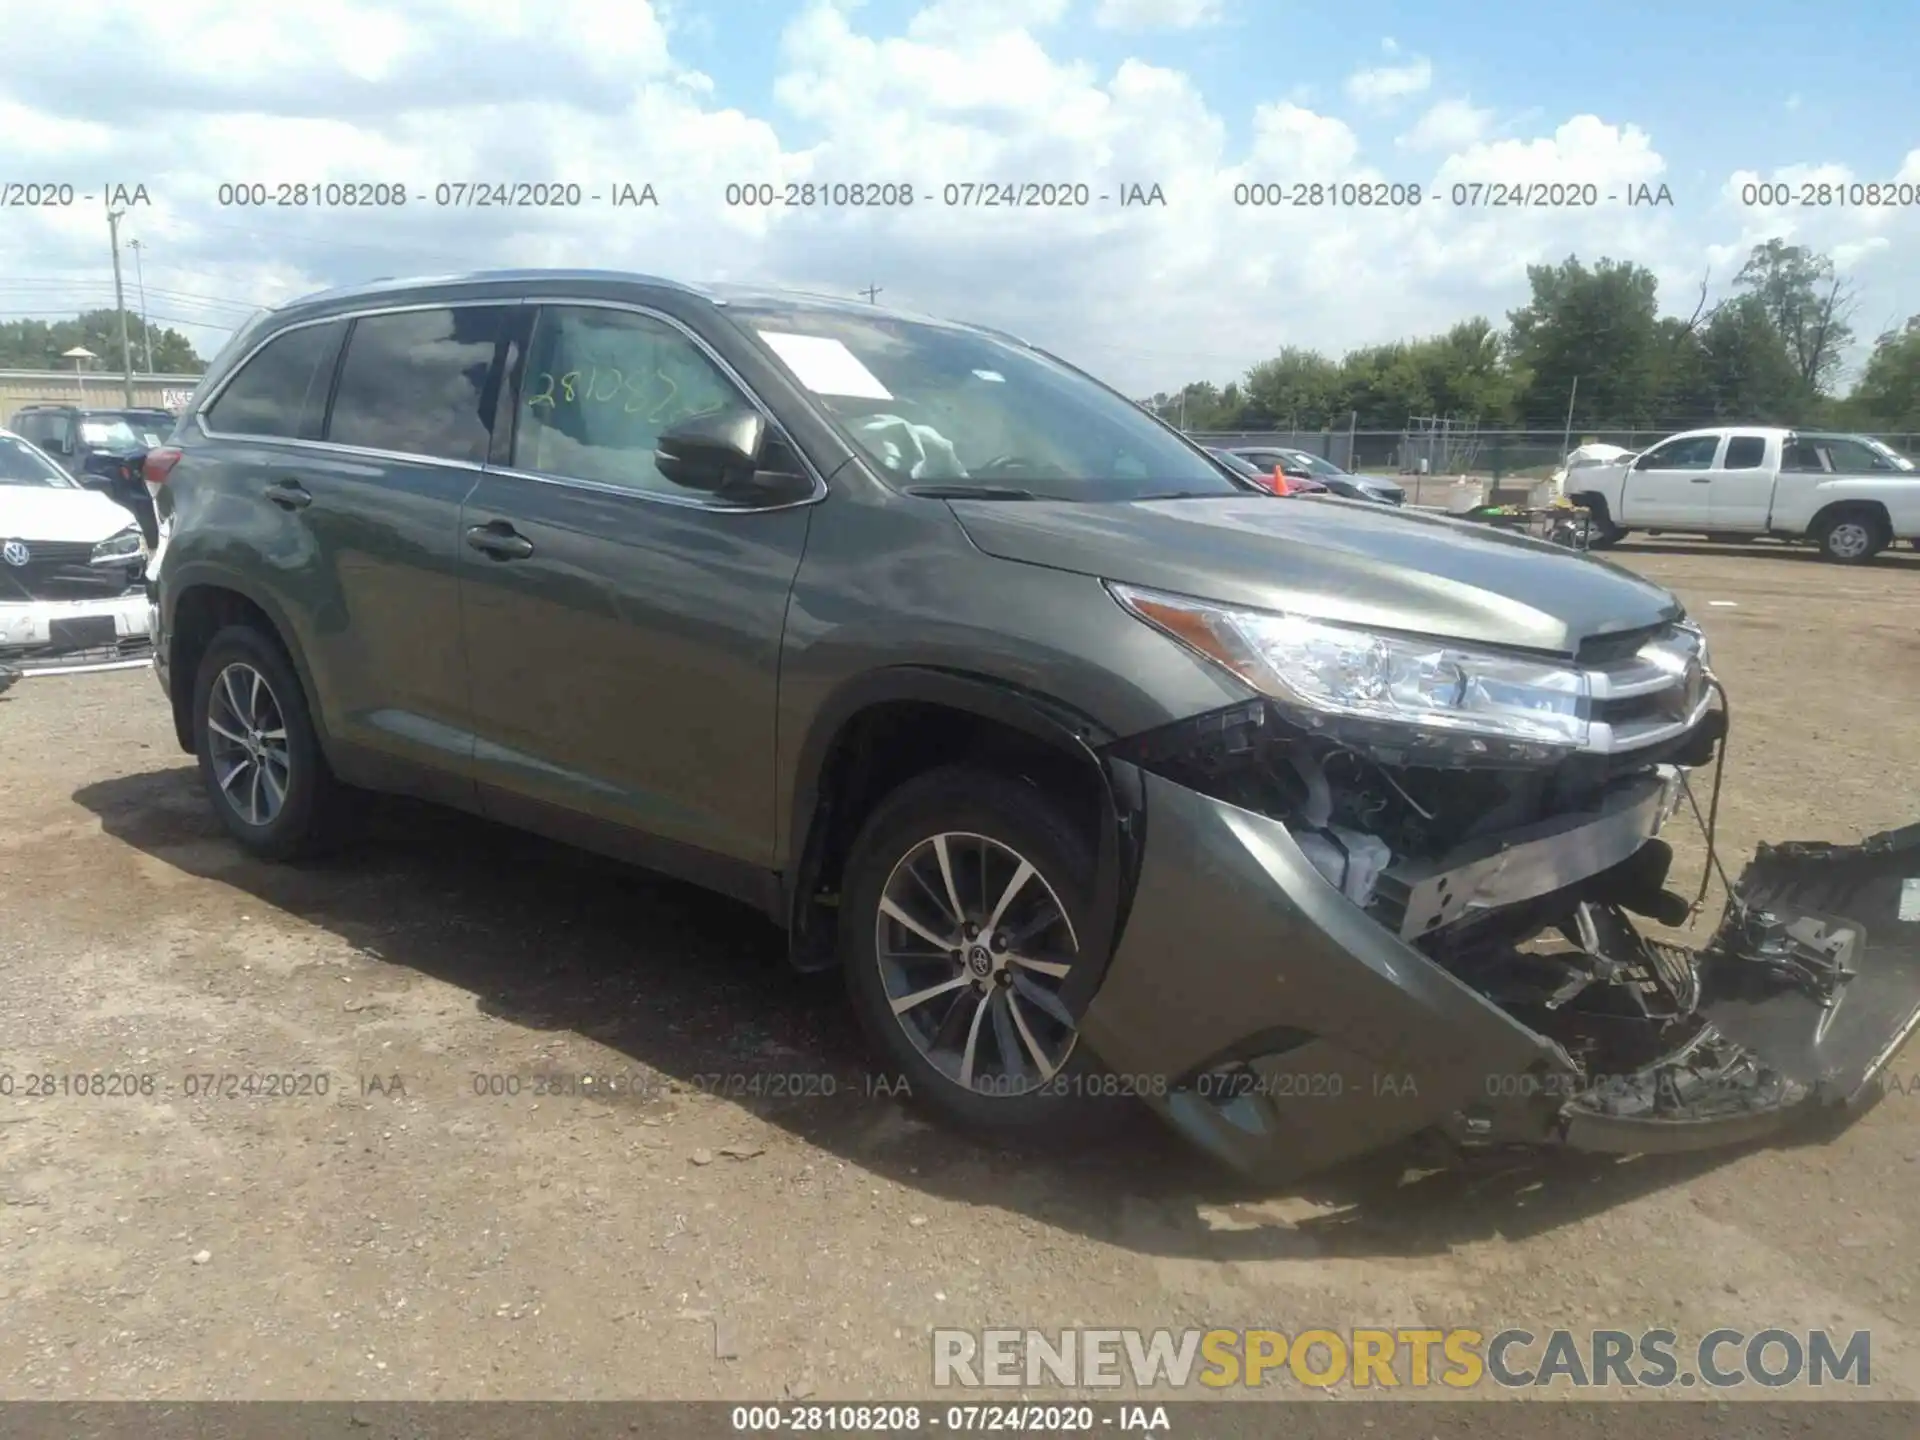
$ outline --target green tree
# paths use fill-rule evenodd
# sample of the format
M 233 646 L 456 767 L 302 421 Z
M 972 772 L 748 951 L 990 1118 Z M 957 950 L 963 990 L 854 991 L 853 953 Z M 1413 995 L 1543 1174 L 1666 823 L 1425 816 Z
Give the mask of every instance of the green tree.
M 1754 247 L 1734 283 L 1755 298 L 1782 339 L 1804 386 L 1811 392 L 1829 393 L 1841 366 L 1843 353 L 1854 334 L 1848 322 L 1855 304 L 1850 288 L 1835 272 L 1831 259 L 1805 247 L 1774 238 Z
M 1864 426 L 1890 431 L 1920 432 L 1920 314 L 1908 318 L 1903 327 L 1881 334 L 1851 396 L 1850 408 Z
M 1732 422 L 1786 424 L 1803 423 L 1817 399 L 1760 298 L 1750 292 L 1718 308 L 1697 336 L 1705 387 L 1705 408 L 1694 407 L 1675 413 L 1710 415 Z
M 1501 337 L 1491 321 L 1481 316 L 1455 324 L 1443 335 L 1415 342 L 1412 356 L 1421 371 L 1432 414 L 1478 419 L 1481 424 L 1498 424 L 1510 418 L 1516 395 L 1516 376 L 1503 357 Z
M 1601 259 L 1590 269 L 1573 256 L 1558 265 L 1529 266 L 1530 304 L 1509 313 L 1508 362 L 1527 374 L 1517 398 L 1523 423 L 1535 426 L 1560 424 L 1578 379 L 1576 424 L 1629 425 L 1654 423 L 1659 406 L 1661 369 L 1671 342 L 1659 328 L 1656 276 L 1638 264 Z
M 1250 368 L 1242 387 L 1247 403 L 1245 422 L 1249 427 L 1318 428 L 1346 418 L 1339 365 L 1317 351 L 1288 346 L 1275 358 Z
M 52 322 L 29 319 L 0 323 L 0 368 L 51 370 L 71 370 L 72 362 L 61 358 L 66 351 L 80 345 L 101 357 L 97 369 L 106 373 L 117 373 L 121 365 L 119 311 L 109 308 L 87 312 L 71 319 Z M 203 372 L 206 364 L 184 334 L 155 324 L 150 335 L 154 371 L 169 374 L 193 374 Z M 146 369 L 146 346 L 143 342 L 140 315 L 130 310 L 127 317 L 127 332 L 136 374 Z

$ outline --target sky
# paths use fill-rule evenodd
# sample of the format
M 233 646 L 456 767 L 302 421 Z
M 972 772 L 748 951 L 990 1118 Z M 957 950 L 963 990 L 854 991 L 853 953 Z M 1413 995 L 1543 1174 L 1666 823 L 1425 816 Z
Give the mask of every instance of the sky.
M 1653 269 L 1667 310 L 1691 314 L 1703 280 L 1721 298 L 1751 246 L 1775 235 L 1828 253 L 1857 295 L 1855 365 L 1872 337 L 1920 310 L 1920 114 L 1896 82 L 1920 38 L 1920 8 L 1863 0 L 1725 7 L 1683 0 L 1591 6 L 1234 0 L 467 0 L 308 0 L 302 5 L 99 0 L 36 9 L 32 64 L 0 68 L 0 320 L 112 305 L 106 185 L 140 186 L 120 225 L 128 298 L 209 354 L 253 309 L 374 277 L 546 265 L 630 269 L 687 280 L 753 281 L 849 295 L 877 286 L 880 304 L 986 323 L 1048 346 L 1135 395 L 1231 379 L 1288 345 L 1328 352 L 1425 334 L 1526 303 L 1528 265 L 1609 256 Z M 475 188 L 524 182 L 578 186 L 579 204 L 475 208 Z M 323 201 L 345 184 L 405 193 L 404 205 L 241 204 L 304 182 Z M 155 68 L 142 83 L 100 84 L 102 39 Z M 1045 186 L 1074 204 L 985 206 L 982 187 Z M 911 190 L 913 204 L 843 205 L 849 184 Z M 823 204 L 743 204 L 811 181 Z M 71 204 L 23 205 L 26 185 L 73 186 Z M 1372 186 L 1386 204 L 1313 204 L 1309 185 L 1350 203 Z M 1522 191 L 1529 204 L 1491 206 L 1494 185 Z

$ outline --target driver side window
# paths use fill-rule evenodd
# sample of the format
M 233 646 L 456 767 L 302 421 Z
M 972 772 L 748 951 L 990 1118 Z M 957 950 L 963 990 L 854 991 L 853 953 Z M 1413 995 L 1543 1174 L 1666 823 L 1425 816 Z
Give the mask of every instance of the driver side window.
M 1643 468 L 1653 470 L 1705 470 L 1711 468 L 1720 443 L 1718 436 L 1697 436 L 1667 442 L 1648 453 Z
M 638 491 L 708 501 L 708 493 L 680 486 L 660 475 L 653 453 L 662 433 L 690 418 L 749 404 L 740 390 L 689 337 L 667 322 L 629 311 L 580 306 L 543 306 L 538 310 L 520 385 L 513 464 L 533 471 L 600 482 Z

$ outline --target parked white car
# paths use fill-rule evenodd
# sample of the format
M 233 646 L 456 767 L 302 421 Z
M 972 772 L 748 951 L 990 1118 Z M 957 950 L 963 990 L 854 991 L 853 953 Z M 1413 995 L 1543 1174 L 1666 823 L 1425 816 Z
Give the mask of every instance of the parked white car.
M 134 514 L 101 493 L 82 487 L 50 457 L 11 431 L 0 430 L 0 666 L 23 671 L 146 664 L 150 649 L 148 607 L 143 582 L 147 550 Z
M 1764 535 L 1807 538 L 1818 544 L 1829 559 L 1845 563 L 1865 563 L 1897 540 L 1920 538 L 1920 474 L 1910 460 L 1868 436 L 1762 427 L 1724 427 L 1683 432 L 1620 462 L 1567 471 L 1567 498 L 1593 512 L 1595 548 L 1613 545 L 1632 531 L 1739 536 Z

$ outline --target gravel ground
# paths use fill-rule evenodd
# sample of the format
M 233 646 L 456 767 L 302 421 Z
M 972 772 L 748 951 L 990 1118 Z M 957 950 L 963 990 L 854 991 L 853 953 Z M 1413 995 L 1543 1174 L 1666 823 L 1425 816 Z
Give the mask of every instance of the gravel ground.
M 340 860 L 298 870 L 250 863 L 221 837 L 146 672 L 26 679 L 0 703 L 0 980 L 0 1308 L 0 1398 L 861 1398 L 931 1394 L 929 1326 L 1463 1326 L 1871 1329 L 1874 1396 L 1920 1397 L 1920 1263 L 1904 1194 L 1920 1171 L 1920 1050 L 1901 1058 L 1885 1100 L 1837 1138 L 1728 1155 L 1599 1163 L 1568 1158 L 1395 1180 L 1372 1166 L 1282 1194 L 1252 1192 L 1215 1172 L 1146 1120 L 1098 1157 L 1041 1161 L 990 1151 L 928 1126 L 873 1086 L 834 982 L 788 974 L 774 930 L 734 904 L 454 815 L 384 806 L 366 844 Z M 1735 866 L 1760 838 L 1855 838 L 1920 817 L 1920 553 L 1844 570 L 1785 548 L 1646 543 L 1615 558 L 1677 588 L 1707 627 L 1736 707 L 1722 834 Z M 29 1075 L 131 1075 L 133 1095 L 25 1095 Z M 280 1076 L 281 1095 L 208 1093 L 196 1076 Z M 623 1081 L 620 1093 L 535 1093 L 536 1076 Z

